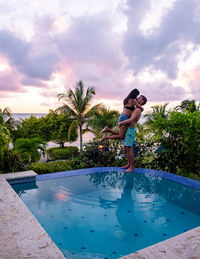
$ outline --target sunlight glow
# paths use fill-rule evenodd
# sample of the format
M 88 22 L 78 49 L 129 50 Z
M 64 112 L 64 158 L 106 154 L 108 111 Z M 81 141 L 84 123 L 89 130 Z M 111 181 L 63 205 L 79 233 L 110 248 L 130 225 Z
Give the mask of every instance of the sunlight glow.
M 7 70 L 11 70 L 11 68 L 6 58 L 2 56 L 0 56 L 0 72 L 6 71 Z

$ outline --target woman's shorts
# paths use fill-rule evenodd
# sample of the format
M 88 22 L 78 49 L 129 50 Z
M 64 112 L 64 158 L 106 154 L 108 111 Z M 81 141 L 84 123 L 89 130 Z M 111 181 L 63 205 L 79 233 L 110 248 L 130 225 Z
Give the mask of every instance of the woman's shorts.
M 124 140 L 122 142 L 123 145 L 128 147 L 132 147 L 134 145 L 134 141 L 136 137 L 136 128 L 131 128 L 129 126 L 126 132 Z
M 126 115 L 122 113 L 119 117 L 118 119 L 118 123 L 119 122 L 126 120 L 130 118 L 130 115 Z

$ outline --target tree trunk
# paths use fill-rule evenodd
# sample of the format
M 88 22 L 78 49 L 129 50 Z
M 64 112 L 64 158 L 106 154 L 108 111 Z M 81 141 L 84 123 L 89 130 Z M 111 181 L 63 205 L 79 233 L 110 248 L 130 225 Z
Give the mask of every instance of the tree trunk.
M 31 154 L 29 154 L 29 163 L 31 163 Z
M 80 153 L 82 153 L 82 141 L 83 143 L 82 136 L 82 125 L 80 125 L 79 128 L 80 142 Z

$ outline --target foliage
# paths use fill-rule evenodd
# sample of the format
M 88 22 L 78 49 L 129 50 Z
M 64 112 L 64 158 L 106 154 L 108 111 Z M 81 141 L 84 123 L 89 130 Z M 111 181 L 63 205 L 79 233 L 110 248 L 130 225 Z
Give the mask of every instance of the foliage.
M 156 152 L 154 161 L 152 162 L 152 166 L 157 169 L 160 169 L 175 173 L 180 171 L 189 174 L 200 174 L 200 112 L 198 111 L 191 113 L 190 112 L 184 113 L 177 112 L 173 111 L 175 112 L 171 112 L 169 118 L 160 118 L 156 120 L 154 126 L 156 126 L 163 130 L 163 134 L 159 141 L 160 145 L 163 149 L 162 152 Z
M 56 147 L 54 147 L 47 150 L 47 154 L 49 155 L 50 159 L 56 160 L 61 159 L 68 159 L 74 157 L 78 155 L 78 151 L 79 151 L 77 147 L 73 146 L 69 146 L 67 147 L 62 148 Z
M 1 154 L 4 150 L 8 150 L 9 146 L 9 144 L 11 141 L 10 134 L 9 130 L 4 127 L 0 124 L 0 152 Z
M 196 111 L 200 110 L 200 103 L 197 105 L 196 106 L 195 100 L 186 100 L 182 101 L 180 105 L 175 108 L 176 111 L 179 111 L 183 113 L 187 112 L 191 112 L 192 113 Z
M 19 124 L 19 122 L 14 120 L 14 118 L 12 118 L 10 109 L 7 107 L 2 110 L 0 107 L 0 125 L 1 125 L 8 130 L 9 130 L 9 131 L 12 137 L 12 133 Z
M 31 115 L 30 117 L 25 119 L 21 119 L 21 123 L 13 133 L 14 135 L 14 142 L 19 138 L 32 138 L 39 137 L 47 141 L 50 141 L 48 126 L 45 121 L 44 117 L 38 118 L 34 117 L 36 116 Z M 45 125 L 45 129 L 44 127 Z
M 73 119 L 68 131 L 69 136 L 71 135 L 71 131 L 75 128 L 75 129 L 79 128 L 80 144 L 80 151 L 82 151 L 82 142 L 83 126 L 86 122 L 89 118 L 90 119 L 96 109 L 97 109 L 101 106 L 99 104 L 94 106 L 91 109 L 90 106 L 92 99 L 95 94 L 94 88 L 92 87 L 87 88 L 86 92 L 84 97 L 84 87 L 82 81 L 80 81 L 76 84 L 74 92 L 71 88 L 65 93 L 59 94 L 58 96 L 59 100 L 64 100 L 64 104 L 56 110 L 67 114 Z
M 19 126 L 17 130 L 14 132 L 15 136 L 15 140 L 20 137 L 25 138 L 33 138 L 38 137 L 42 139 L 47 142 L 52 141 L 59 145 L 63 147 L 65 142 L 72 142 L 76 140 L 78 136 L 76 129 L 75 131 L 74 129 L 69 139 L 68 132 L 69 126 L 71 125 L 72 121 L 72 119 L 66 114 L 60 113 L 59 115 L 58 113 L 54 111 L 50 111 L 46 116 L 38 118 L 32 115 L 28 118 L 24 120 L 22 120 L 21 126 Z
M 94 141 L 95 142 L 91 142 L 84 145 L 83 151 L 81 155 L 80 160 L 85 168 L 95 167 L 110 166 L 115 166 L 122 165 L 125 160 L 125 156 L 124 149 L 120 142 L 114 141 L 109 141 L 111 142 L 105 141 L 102 149 L 99 148 L 99 143 Z
M 38 150 L 38 149 L 44 152 L 46 147 L 46 143 L 42 140 L 36 137 L 32 139 L 24 138 L 20 138 L 15 141 L 14 146 L 14 152 L 19 155 L 21 161 L 24 162 L 29 163 L 32 161 L 37 161 L 39 160 L 41 156 L 39 151 Z
M 1 159 L 0 160 L 0 171 L 3 173 L 9 173 L 13 172 L 22 171 L 26 170 L 25 165 L 22 163 L 21 162 L 18 155 L 14 154 L 12 150 L 5 150 L 3 154 L 0 155 Z
M 55 172 L 65 171 L 72 170 L 71 161 L 67 160 L 68 161 L 57 161 L 45 162 L 47 163 L 40 162 L 32 163 L 29 167 L 29 169 L 34 171 L 38 174 L 54 173 Z
M 49 139 L 55 143 L 59 144 L 62 147 L 64 147 L 64 143 L 67 142 L 71 142 L 76 141 L 78 136 L 76 128 L 75 130 L 74 128 L 69 137 L 68 132 L 69 128 L 73 120 L 71 118 L 68 114 L 62 113 L 58 114 L 58 113 L 54 111 L 50 111 L 48 115 L 44 118 L 44 125 L 47 125 L 48 129 Z
M 103 107 L 101 108 L 96 110 L 90 120 L 88 120 L 87 124 L 87 128 L 90 128 L 90 131 L 97 137 L 99 137 L 100 131 L 106 126 L 110 127 L 108 128 L 115 128 L 113 127 L 117 126 L 118 116 L 119 118 L 119 112 L 115 110 L 110 110 Z

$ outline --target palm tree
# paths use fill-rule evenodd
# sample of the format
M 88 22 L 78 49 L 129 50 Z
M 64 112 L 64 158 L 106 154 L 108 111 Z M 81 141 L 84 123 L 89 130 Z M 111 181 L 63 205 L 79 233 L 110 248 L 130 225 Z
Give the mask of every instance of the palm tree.
M 14 118 L 12 118 L 10 109 L 7 107 L 2 110 L 0 107 L 0 124 L 6 128 L 11 131 L 12 130 L 15 128 L 16 124 Z
M 82 136 L 84 132 L 83 130 L 83 126 L 91 117 L 97 109 L 101 107 L 100 103 L 96 105 L 91 108 L 90 107 L 92 99 L 95 94 L 94 88 L 92 87 L 88 87 L 84 97 L 84 87 L 82 81 L 78 81 L 75 87 L 75 90 L 69 89 L 66 93 L 62 93 L 58 95 L 59 100 L 63 99 L 66 103 L 62 103 L 64 104 L 56 110 L 62 112 L 69 114 L 73 120 L 73 121 L 70 126 L 68 132 L 70 137 L 73 128 L 79 128 L 80 142 L 80 152 L 82 152 L 82 145 L 83 143 Z
M 92 132 L 96 137 L 99 137 L 100 131 L 106 126 L 108 126 L 110 128 L 117 126 L 118 116 L 119 118 L 119 112 L 115 110 L 111 110 L 107 109 L 104 107 L 101 108 L 95 111 L 93 116 L 87 123 L 87 127 L 88 131 Z
M 182 101 L 180 105 L 175 107 L 175 110 L 183 112 L 194 112 L 200 110 L 200 102 L 197 107 L 197 104 L 196 106 L 195 100 L 185 100 L 183 101 Z
M 37 150 L 42 150 L 44 153 L 46 149 L 46 143 L 42 140 L 36 137 L 31 139 L 27 138 L 20 138 L 15 141 L 14 145 L 14 149 L 15 153 L 24 158 L 28 155 L 28 160 L 30 164 L 32 162 L 30 161 L 35 161 L 39 160 L 40 156 L 40 152 Z
M 167 119 L 168 117 L 169 111 L 166 111 L 166 106 L 167 108 L 168 103 L 163 104 L 165 105 L 157 105 L 150 107 L 154 110 L 153 111 L 144 115 L 147 119 L 148 120 L 144 123 L 147 127 L 145 130 L 149 137 L 156 142 L 164 133 L 163 129 L 162 128 L 158 122 L 163 119 Z
M 168 103 L 163 104 L 165 105 L 157 105 L 150 107 L 154 110 L 150 113 L 148 113 L 143 116 L 147 118 L 146 124 L 150 126 L 154 124 L 155 120 L 159 117 L 163 118 L 167 118 L 168 116 L 168 111 L 166 111 L 166 106 L 167 108 Z
M 0 124 L 0 157 L 3 150 L 5 150 L 9 149 L 9 143 L 11 142 L 10 133 L 8 130 L 9 129 L 7 129 Z
M 0 107 L 0 125 L 1 125 L 8 130 L 9 130 L 11 137 L 12 141 L 14 139 L 14 135 L 16 131 L 15 130 L 19 128 L 21 124 L 21 122 L 17 120 L 16 120 L 12 117 L 10 109 L 7 107 L 2 110 Z

